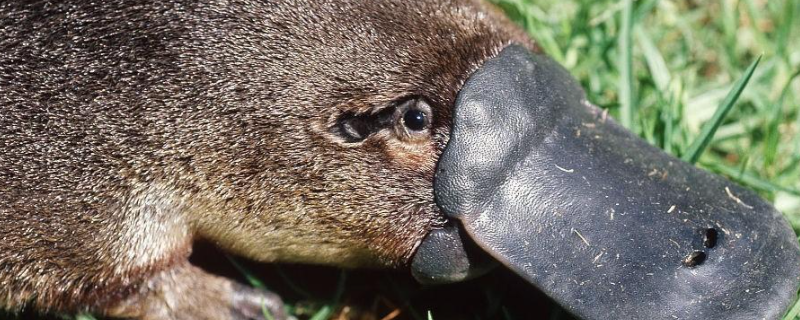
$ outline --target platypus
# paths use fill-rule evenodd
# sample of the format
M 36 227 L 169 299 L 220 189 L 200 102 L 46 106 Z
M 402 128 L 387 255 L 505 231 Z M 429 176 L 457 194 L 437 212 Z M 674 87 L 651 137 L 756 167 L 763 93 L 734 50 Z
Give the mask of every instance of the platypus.
M 279 297 L 203 271 L 188 262 L 193 242 L 204 239 L 229 252 L 263 262 L 309 263 L 352 268 L 407 268 L 423 283 L 454 282 L 477 276 L 499 261 L 580 318 L 776 319 L 794 298 L 800 278 L 800 247 L 782 215 L 755 194 L 656 150 L 625 130 L 586 101 L 579 86 L 493 5 L 478 0 L 368 1 L 167 0 L 65 1 L 5 1 L 0 7 L 0 306 L 12 310 L 28 307 L 47 312 L 91 312 L 105 316 L 139 319 L 259 319 L 264 304 L 276 319 L 286 318 Z

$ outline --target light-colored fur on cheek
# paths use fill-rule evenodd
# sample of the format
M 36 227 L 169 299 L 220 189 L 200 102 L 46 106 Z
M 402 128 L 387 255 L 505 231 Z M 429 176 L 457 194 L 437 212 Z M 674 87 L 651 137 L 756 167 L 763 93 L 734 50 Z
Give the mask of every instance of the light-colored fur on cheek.
M 170 260 L 176 261 L 188 257 L 192 245 L 193 235 L 186 213 L 191 209 L 186 198 L 168 187 L 157 183 L 145 187 L 135 188 L 123 205 L 120 211 L 124 212 L 123 217 L 122 229 L 119 236 L 117 255 L 113 260 L 117 262 L 115 273 L 122 275 L 137 270 L 160 264 Z

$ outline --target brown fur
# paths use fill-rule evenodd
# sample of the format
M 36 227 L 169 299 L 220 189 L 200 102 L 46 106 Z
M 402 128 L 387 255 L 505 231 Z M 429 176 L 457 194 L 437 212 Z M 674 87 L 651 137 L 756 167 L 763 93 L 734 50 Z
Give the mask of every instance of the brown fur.
M 107 310 L 140 291 L 153 278 L 184 264 L 194 239 L 203 237 L 230 251 L 262 261 L 302 262 L 346 266 L 403 266 L 422 237 L 442 221 L 432 198 L 433 167 L 447 137 L 450 109 L 458 89 L 474 69 L 510 42 L 532 44 L 491 6 L 466 0 L 422 1 L 385 0 L 303 1 L 242 0 L 74 1 L 8 1 L 0 3 L 0 291 L 0 305 L 14 309 L 29 304 L 36 308 L 59 311 Z M 364 113 L 386 108 L 400 99 L 415 96 L 427 98 L 434 110 L 434 126 L 430 138 L 407 142 L 386 129 L 358 143 L 346 143 L 329 129 L 343 113 Z

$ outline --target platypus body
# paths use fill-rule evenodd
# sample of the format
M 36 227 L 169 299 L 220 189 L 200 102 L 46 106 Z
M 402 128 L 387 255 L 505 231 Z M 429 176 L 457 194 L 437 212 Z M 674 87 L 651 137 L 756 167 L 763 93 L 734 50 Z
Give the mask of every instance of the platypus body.
M 221 319 L 237 289 L 227 280 L 214 278 L 187 264 L 192 242 L 202 237 L 232 252 L 262 261 L 304 262 L 352 267 L 363 266 L 397 267 L 406 263 L 426 232 L 444 221 L 433 201 L 433 168 L 449 134 L 449 109 L 462 82 L 484 61 L 512 41 L 530 44 L 500 13 L 473 1 L 189 1 L 21 1 L 0 3 L 0 267 L 0 304 L 14 309 L 26 305 L 45 310 L 74 311 L 85 309 L 110 315 L 150 318 Z M 416 110 L 424 104 L 425 128 L 410 133 L 402 123 L 402 112 L 410 104 Z M 386 119 L 374 126 L 343 127 L 351 118 L 364 123 L 375 113 Z
M 265 262 L 294 262 L 350 267 L 410 268 L 421 282 L 463 281 L 487 269 L 475 261 L 488 258 L 507 266 L 580 317 L 593 320 L 607 317 L 705 319 L 713 313 L 730 319 L 775 318 L 787 307 L 797 291 L 800 256 L 797 242 L 779 213 L 752 193 L 676 160 L 639 141 L 587 103 L 572 79 L 493 6 L 478 0 L 373 1 L 139 0 L 99 2 L 65 0 L 0 2 L 0 307 L 15 310 L 26 307 L 48 312 L 92 312 L 106 316 L 140 319 L 261 319 L 263 303 L 277 319 L 285 318 L 279 297 L 209 274 L 187 262 L 194 241 L 203 239 L 238 255 Z M 663 302 L 653 292 L 674 290 L 675 300 Z M 752 289 L 764 294 L 746 299 L 737 292 Z M 714 232 L 714 245 L 704 247 L 701 238 Z M 648 175 L 656 165 L 667 174 Z M 660 237 L 652 230 L 673 230 Z

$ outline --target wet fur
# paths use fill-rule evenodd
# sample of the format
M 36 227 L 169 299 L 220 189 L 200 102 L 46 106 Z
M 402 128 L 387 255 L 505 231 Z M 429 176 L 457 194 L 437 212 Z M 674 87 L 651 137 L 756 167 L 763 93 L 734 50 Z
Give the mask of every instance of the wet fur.
M 139 291 L 145 282 L 186 262 L 193 240 L 203 237 L 230 251 L 261 261 L 286 261 L 347 266 L 396 267 L 405 265 L 422 235 L 443 222 L 432 199 L 433 166 L 447 138 L 451 106 L 461 84 L 477 66 L 511 42 L 533 45 L 494 8 L 466 0 L 436 1 L 220 1 L 73 1 L 4 1 L 0 7 L 0 307 L 17 308 L 27 305 L 49 311 L 106 310 Z M 387 129 L 357 143 L 346 143 L 330 129 L 340 114 L 372 112 L 414 95 L 427 98 L 435 111 L 432 139 L 412 142 L 400 140 Z

